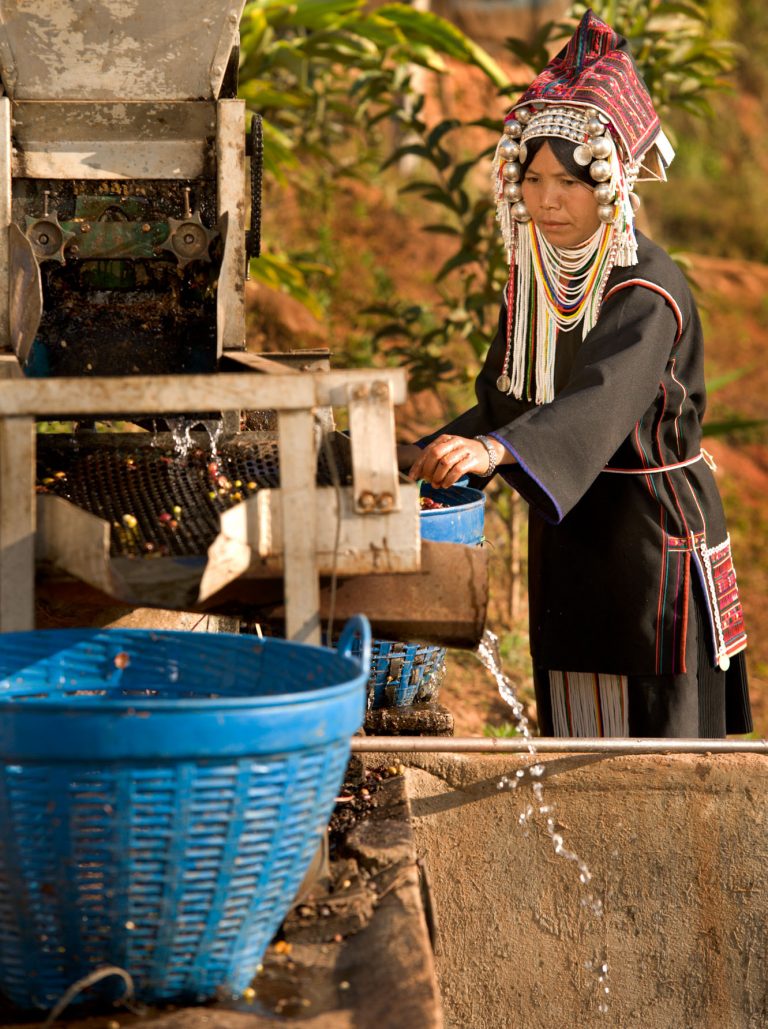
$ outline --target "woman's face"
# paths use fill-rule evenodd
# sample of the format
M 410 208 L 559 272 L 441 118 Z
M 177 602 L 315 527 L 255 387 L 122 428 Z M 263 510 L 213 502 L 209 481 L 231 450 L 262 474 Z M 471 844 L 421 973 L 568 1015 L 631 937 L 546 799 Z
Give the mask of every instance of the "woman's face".
M 567 248 L 576 246 L 592 236 L 601 224 L 597 214 L 597 204 L 591 188 L 571 175 L 558 161 L 547 142 L 539 150 L 526 170 L 522 185 L 523 199 L 537 228 L 552 245 Z

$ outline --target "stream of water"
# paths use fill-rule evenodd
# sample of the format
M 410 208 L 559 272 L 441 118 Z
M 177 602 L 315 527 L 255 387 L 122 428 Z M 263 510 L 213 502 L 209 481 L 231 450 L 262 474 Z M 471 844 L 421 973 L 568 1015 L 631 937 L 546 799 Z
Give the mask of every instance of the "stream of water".
M 192 434 L 194 427 L 201 426 L 209 436 L 211 458 L 218 461 L 218 454 L 217 445 L 223 431 L 223 421 L 219 419 L 201 420 L 191 420 L 181 416 L 179 417 L 167 417 L 165 420 L 174 443 L 175 454 L 182 459 L 186 458 L 194 445 Z
M 584 891 L 580 900 L 581 906 L 598 918 L 602 917 L 604 910 L 603 902 L 595 891 L 592 872 L 579 854 L 566 846 L 562 834 L 558 829 L 554 806 L 546 801 L 543 780 L 546 768 L 539 758 L 528 718 L 512 683 L 503 671 L 497 635 L 486 629 L 476 652 L 480 661 L 493 677 L 502 698 L 511 708 L 513 719 L 519 733 L 523 738 L 531 761 L 526 767 L 517 769 L 513 776 L 502 776 L 498 783 L 498 789 L 515 789 L 530 780 L 534 803 L 526 803 L 517 820 L 524 830 L 540 817 L 556 855 L 572 863 L 577 871 L 580 888 Z M 608 980 L 609 965 L 603 952 L 599 957 L 584 961 L 584 968 L 595 976 L 598 994 L 597 1009 L 600 1014 L 607 1014 L 610 991 Z

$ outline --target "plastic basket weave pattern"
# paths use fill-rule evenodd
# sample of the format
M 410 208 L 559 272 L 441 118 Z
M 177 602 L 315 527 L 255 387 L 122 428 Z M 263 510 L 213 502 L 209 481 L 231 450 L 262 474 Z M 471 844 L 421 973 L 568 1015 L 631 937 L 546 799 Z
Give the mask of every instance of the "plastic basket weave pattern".
M 425 643 L 407 643 L 374 639 L 372 645 L 371 672 L 368 685 L 368 704 L 371 709 L 408 706 L 429 701 L 436 696 L 444 675 L 446 649 Z M 421 494 L 447 506 L 440 508 L 421 510 L 420 527 L 422 538 L 433 541 L 479 545 L 483 542 L 485 496 L 480 491 L 460 486 L 440 490 L 423 484 Z
M 352 659 L 349 624 L 336 652 L 287 642 L 217 634 L 122 631 L 7 634 L 0 638 L 0 989 L 19 1007 L 51 1007 L 72 983 L 102 965 L 115 965 L 132 974 L 139 998 L 148 1002 L 201 1000 L 222 990 L 239 993 L 250 983 L 264 950 L 286 912 L 323 833 L 349 756 L 349 736 L 362 724 L 367 667 Z M 361 650 L 366 657 L 366 626 Z
M 429 701 L 437 693 L 443 675 L 446 652 L 445 648 L 421 643 L 410 643 L 374 640 L 372 646 L 371 674 L 368 682 L 369 706 L 374 709 L 385 707 L 400 707 Z

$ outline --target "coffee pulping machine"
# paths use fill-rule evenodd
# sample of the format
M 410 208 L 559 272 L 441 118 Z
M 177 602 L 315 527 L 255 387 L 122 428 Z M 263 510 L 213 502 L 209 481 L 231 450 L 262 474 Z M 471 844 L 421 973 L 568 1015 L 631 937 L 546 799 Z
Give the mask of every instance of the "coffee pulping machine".
M 247 127 L 245 103 L 237 98 L 238 26 L 245 0 L 167 0 L 162 6 L 147 0 L 0 0 L 0 630 L 32 629 L 42 601 L 60 624 L 103 624 L 114 607 L 221 613 L 271 624 L 300 642 L 318 641 L 321 617 L 344 618 L 363 610 L 380 636 L 474 647 L 482 634 L 487 600 L 486 554 L 480 549 L 420 541 L 418 489 L 396 470 L 393 405 L 405 400 L 405 373 L 396 369 L 330 370 L 327 354 L 255 355 L 245 351 L 245 283 L 248 265 L 259 249 L 261 139 L 258 116 Z M 349 435 L 334 431 L 333 408 L 348 409 Z M 46 433 L 37 430 L 64 421 L 73 421 L 75 431 Z M 121 431 L 102 431 L 117 419 Z

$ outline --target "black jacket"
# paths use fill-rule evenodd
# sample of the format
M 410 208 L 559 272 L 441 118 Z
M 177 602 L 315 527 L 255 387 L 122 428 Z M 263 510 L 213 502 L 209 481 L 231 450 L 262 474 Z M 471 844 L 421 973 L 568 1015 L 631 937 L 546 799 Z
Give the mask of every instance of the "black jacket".
M 707 612 L 712 662 L 726 667 L 729 657 L 745 648 L 746 639 L 722 507 L 712 471 L 704 460 L 656 474 L 614 474 L 605 467 L 634 471 L 675 464 L 700 455 L 702 418 L 705 408 L 702 331 L 696 306 L 682 272 L 662 249 L 638 233 L 638 265 L 611 271 L 597 323 L 582 342 L 580 326 L 557 339 L 554 401 L 541 405 L 507 396 L 495 388 L 504 358 L 507 311 L 502 307 L 498 331 L 476 383 L 477 405 L 440 430 L 462 435 L 492 434 L 516 457 L 518 464 L 501 466 L 499 473 L 530 505 L 529 562 L 531 648 L 535 664 L 543 668 L 634 675 L 684 673 L 688 603 L 697 598 Z

